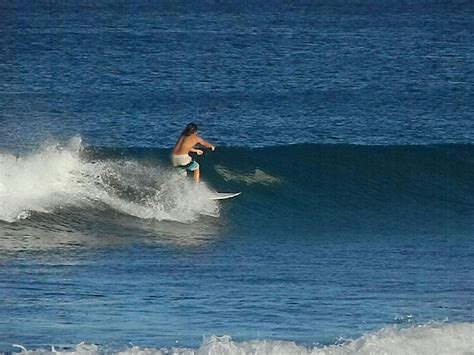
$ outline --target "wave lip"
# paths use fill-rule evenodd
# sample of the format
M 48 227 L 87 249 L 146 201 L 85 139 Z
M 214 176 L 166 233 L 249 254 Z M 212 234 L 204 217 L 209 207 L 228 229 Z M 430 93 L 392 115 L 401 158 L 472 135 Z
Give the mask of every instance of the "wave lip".
M 473 354 L 474 344 L 474 323 L 460 323 L 456 324 L 432 324 L 415 326 L 407 328 L 400 328 L 392 326 L 384 328 L 376 332 L 367 334 L 357 339 L 348 341 L 337 345 L 306 347 L 293 342 L 273 340 L 257 340 L 245 342 L 234 342 L 230 336 L 213 336 L 206 338 L 198 349 L 184 348 L 145 348 L 134 346 L 130 348 L 114 351 L 92 344 L 80 343 L 75 348 L 64 350 L 58 350 L 51 346 L 51 352 L 45 349 L 29 350 L 20 345 L 13 345 L 27 354 L 63 354 L 67 355 L 80 354 L 95 354 L 146 355 L 152 354 L 163 355 L 256 355 L 264 354 L 281 355 L 365 355 L 380 354 L 403 355 L 409 354 L 418 355 L 469 355 Z

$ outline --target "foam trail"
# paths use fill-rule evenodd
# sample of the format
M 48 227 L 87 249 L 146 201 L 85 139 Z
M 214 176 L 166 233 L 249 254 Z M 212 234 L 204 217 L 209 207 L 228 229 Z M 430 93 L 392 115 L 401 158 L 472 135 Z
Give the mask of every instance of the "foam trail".
M 258 168 L 257 167 L 253 173 L 241 173 L 227 169 L 220 165 L 216 165 L 215 170 L 227 181 L 232 181 L 244 183 L 248 185 L 255 184 L 268 185 L 277 184 L 281 184 L 281 179 L 277 177 L 271 175 Z
M 8 154 L 0 154 L 0 215 L 0 219 L 9 222 L 28 217 L 32 211 L 48 213 L 52 213 L 59 208 L 67 206 L 86 207 L 92 205 L 96 208 L 104 207 L 112 208 L 120 212 L 141 218 L 185 222 L 195 220 L 201 213 L 218 217 L 218 205 L 209 198 L 213 192 L 204 184 L 196 185 L 187 179 L 181 179 L 176 174 L 158 166 L 146 166 L 134 161 L 119 161 L 107 160 L 91 161 L 84 158 L 82 153 L 83 149 L 80 137 L 75 137 L 65 145 L 50 143 L 28 156 L 18 157 Z
M 24 352 L 28 354 L 93 354 L 115 353 L 122 355 L 132 354 L 137 355 L 146 355 L 151 354 L 166 355 L 258 355 L 262 354 L 283 355 L 360 355 L 379 354 L 404 355 L 408 354 L 421 355 L 442 355 L 446 354 L 455 355 L 472 355 L 474 347 L 474 323 L 460 323 L 458 324 L 435 324 L 416 326 L 408 328 L 386 327 L 377 332 L 367 334 L 355 340 L 338 345 L 307 347 L 299 345 L 293 342 L 275 340 L 271 341 L 258 340 L 246 342 L 234 342 L 230 336 L 213 336 L 206 338 L 198 349 L 182 348 L 142 348 L 135 346 L 127 349 L 115 351 L 92 344 L 81 343 L 74 348 L 69 350 L 49 352 L 43 349 Z

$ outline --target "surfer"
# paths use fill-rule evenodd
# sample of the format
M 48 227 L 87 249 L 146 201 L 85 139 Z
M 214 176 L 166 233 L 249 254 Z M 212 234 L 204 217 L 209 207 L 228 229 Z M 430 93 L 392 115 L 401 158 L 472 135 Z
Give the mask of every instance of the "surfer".
M 199 164 L 195 161 L 192 158 L 189 154 L 190 152 L 195 153 L 198 155 L 202 155 L 203 151 L 194 147 L 196 146 L 202 146 L 208 148 L 213 151 L 215 150 L 215 146 L 205 141 L 196 134 L 198 130 L 197 124 L 189 123 L 183 131 L 178 139 L 172 152 L 171 159 L 172 165 L 176 167 L 182 167 L 189 171 L 193 172 L 194 181 L 199 184 L 200 178 L 200 171 Z

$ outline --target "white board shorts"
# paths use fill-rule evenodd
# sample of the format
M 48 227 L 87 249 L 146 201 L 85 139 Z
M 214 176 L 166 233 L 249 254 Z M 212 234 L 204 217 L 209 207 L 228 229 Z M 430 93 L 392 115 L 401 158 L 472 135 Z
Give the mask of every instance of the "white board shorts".
M 181 167 L 185 168 L 190 171 L 194 171 L 198 169 L 199 169 L 199 164 L 195 161 L 192 158 L 192 157 L 187 154 L 183 154 L 185 155 L 172 155 L 171 158 L 172 165 L 176 167 Z

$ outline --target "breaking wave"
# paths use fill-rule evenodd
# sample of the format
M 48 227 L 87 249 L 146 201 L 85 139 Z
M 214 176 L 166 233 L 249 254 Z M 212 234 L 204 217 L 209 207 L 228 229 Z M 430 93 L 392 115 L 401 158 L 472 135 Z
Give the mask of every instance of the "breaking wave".
M 161 348 L 147 348 L 135 346 L 114 350 L 107 347 L 90 344 L 82 343 L 70 349 L 58 349 L 52 346 L 48 349 L 28 350 L 20 345 L 14 345 L 15 349 L 21 349 L 24 354 L 63 354 L 67 355 L 80 354 L 123 354 L 146 355 L 150 354 L 167 355 L 258 355 L 263 354 L 286 355 L 356 355 L 383 354 L 400 355 L 411 354 L 418 355 L 473 354 L 474 344 L 474 324 L 468 323 L 458 324 L 437 324 L 416 326 L 408 328 L 387 327 L 376 332 L 367 334 L 357 339 L 345 341 L 339 344 L 323 346 L 307 346 L 299 345 L 294 342 L 273 340 L 235 341 L 229 336 L 213 336 L 204 339 L 200 347 L 196 349 L 183 347 Z
M 69 206 L 100 209 L 111 208 L 116 211 L 141 218 L 185 222 L 194 220 L 201 214 L 218 216 L 218 205 L 209 199 L 213 192 L 204 184 L 196 185 L 179 174 L 164 168 L 128 159 L 113 159 L 97 160 L 90 156 L 84 148 L 79 137 L 75 137 L 65 144 L 47 143 L 34 152 L 23 156 L 17 156 L 6 153 L 0 154 L 0 219 L 9 222 L 29 217 L 32 212 L 52 213 Z
M 337 228 L 365 232 L 414 232 L 430 230 L 449 230 L 464 235 L 472 232 L 474 216 L 474 145 L 394 146 L 318 145 L 312 144 L 257 148 L 220 147 L 213 153 L 197 158 L 201 164 L 204 183 L 196 185 L 168 164 L 169 149 L 83 147 L 80 138 L 76 137 L 65 144 L 49 143 L 27 155 L 17 156 L 10 153 L 0 153 L 0 219 L 10 222 L 29 217 L 34 212 L 53 214 L 71 206 L 97 212 L 120 213 L 144 219 L 164 220 L 189 223 L 203 216 L 219 217 L 221 204 L 209 200 L 214 191 L 243 193 L 229 205 L 242 207 L 236 216 L 239 221 L 256 217 L 280 230 L 284 224 L 305 231 L 337 232 Z

